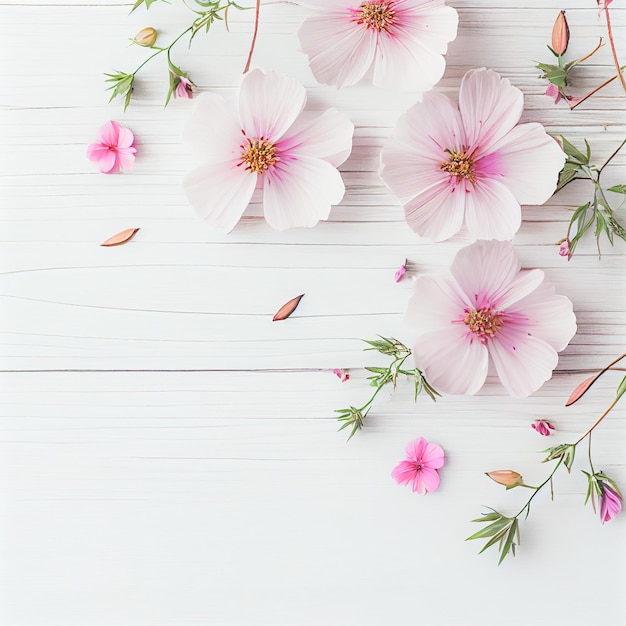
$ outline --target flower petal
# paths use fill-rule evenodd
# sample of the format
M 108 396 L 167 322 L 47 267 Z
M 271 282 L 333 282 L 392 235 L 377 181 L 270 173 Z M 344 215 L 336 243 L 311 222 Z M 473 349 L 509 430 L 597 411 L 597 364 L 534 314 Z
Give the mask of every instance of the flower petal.
M 353 85 L 362 79 L 373 62 L 376 46 L 376 36 L 373 30 L 360 26 L 353 19 L 349 8 L 342 10 L 329 9 L 326 13 L 306 18 L 299 31 L 299 36 L 302 48 L 309 59 L 311 69 L 317 81 L 340 88 Z
M 279 231 L 299 227 L 311 227 L 329 216 L 331 205 L 337 204 L 342 200 L 345 190 L 344 184 L 337 169 L 325 161 L 309 157 L 282 158 L 277 164 L 265 173 L 264 190 L 264 209 L 265 217 L 270 226 Z
M 555 350 L 560 351 L 564 349 L 575 334 L 577 327 L 572 302 L 565 297 L 555 294 L 554 287 L 544 282 L 530 294 L 514 303 L 510 308 L 509 312 L 523 314 L 526 318 L 526 328 L 534 335 L 551 345 Z
M 501 382 L 510 395 L 517 398 L 525 398 L 541 387 L 543 383 L 550 379 L 558 361 L 557 351 L 547 343 L 523 330 L 509 325 L 504 325 L 493 339 L 489 340 L 488 349 Z
M 183 131 L 183 138 L 203 162 L 216 164 L 233 160 L 241 155 L 243 139 L 241 125 L 234 115 L 233 107 L 220 95 L 205 92 L 200 94 L 196 99 L 192 114 Z
M 135 159 L 134 148 L 121 148 L 123 149 L 118 149 L 117 154 L 118 162 L 120 169 L 125 170 L 129 169 L 133 166 Z
M 469 337 L 465 325 L 451 323 L 449 328 L 423 334 L 418 338 L 414 347 L 414 358 L 416 366 L 421 369 L 431 385 L 439 391 L 451 394 L 462 394 L 473 395 L 479 391 L 486 379 L 488 367 L 488 355 L 487 348 L 481 343 Z
M 509 309 L 510 306 L 516 303 L 521 299 L 533 293 L 542 283 L 544 279 L 544 272 L 539 269 L 521 271 L 515 276 L 508 286 L 499 291 L 497 295 L 492 298 L 493 306 L 499 309 L 504 310 Z
M 534 122 L 517 126 L 493 146 L 491 150 L 498 155 L 499 168 L 502 176 L 501 180 L 512 192 L 519 203 L 539 205 L 551 197 L 555 190 L 559 174 L 565 162 L 566 156 L 555 140 L 546 133 L 542 125 Z
M 456 188 L 451 188 L 447 181 L 441 181 L 405 204 L 405 218 L 410 227 L 421 236 L 429 238 L 437 242 L 445 240 L 451 237 L 461 229 L 463 222 L 465 210 L 465 181 L 461 182 Z
M 463 292 L 469 297 L 476 308 L 481 308 L 491 306 L 493 300 L 506 290 L 520 270 L 520 262 L 510 242 L 488 241 L 479 241 L 460 250 L 457 254 L 450 268 L 451 273 L 458 283 Z
M 306 101 L 306 89 L 293 78 L 273 72 L 266 74 L 257 68 L 245 75 L 240 89 L 239 100 L 239 112 L 242 125 L 247 137 L 251 139 L 264 138 L 274 143 L 280 139 L 297 118 L 303 109 Z
M 103 173 L 115 173 L 114 170 L 117 164 L 117 157 L 116 152 L 101 144 L 96 143 L 89 146 L 87 151 L 87 155 L 89 159 L 97 164 L 99 170 Z
M 387 89 L 400 88 L 407 90 L 414 90 L 422 93 L 430 90 L 441 78 L 445 70 L 445 61 L 442 55 L 431 51 L 423 46 L 419 40 L 405 33 L 396 34 L 395 28 L 393 34 L 381 32 L 378 37 L 374 61 L 374 69 L 372 81 L 374 86 Z
M 285 152 L 301 156 L 308 156 L 325 160 L 336 168 L 347 159 L 351 151 L 354 126 L 344 113 L 340 112 L 332 107 L 321 114 L 315 112 L 314 117 L 306 112 L 301 115 L 289 129 L 280 141 L 276 143 L 276 148 L 279 153 Z
M 411 483 L 415 477 L 416 471 L 415 464 L 407 459 L 399 462 L 397 466 L 392 470 L 391 475 L 394 480 L 399 484 L 404 485 Z
M 519 120 L 523 109 L 523 95 L 521 91 L 494 71 L 483 68 L 467 72 L 462 81 L 459 94 L 459 105 L 467 138 L 469 148 L 479 148 L 477 156 L 491 152 L 491 146 L 508 133 L 516 124 Z
M 503 184 L 497 180 L 486 178 L 480 178 L 475 185 L 468 185 L 469 193 L 466 194 L 466 221 L 468 229 L 476 238 L 487 240 L 491 239 L 504 240 L 511 240 L 521 225 L 521 207 L 512 192 Z
M 407 458 L 413 461 L 417 461 L 421 459 L 427 448 L 427 442 L 424 438 L 420 438 L 411 441 L 405 446 L 405 451 Z
M 458 22 L 458 13 L 454 8 L 443 5 L 443 2 L 409 2 L 404 4 L 398 3 L 395 8 L 396 14 L 396 25 L 393 32 L 399 31 L 403 38 L 409 36 L 420 42 L 421 46 L 437 54 L 446 54 L 449 42 L 454 40 L 457 34 Z
M 118 148 L 124 149 L 128 149 L 132 147 L 134 142 L 134 135 L 130 129 L 120 126 L 119 131 L 117 144 Z
M 116 122 L 111 120 L 98 129 L 98 139 L 104 144 L 108 146 L 117 146 L 119 137 L 120 129 L 120 125 Z
M 201 217 L 207 221 L 214 228 L 230 231 L 238 222 L 250 201 L 257 182 L 257 175 L 238 166 L 238 160 L 225 163 L 213 164 L 206 164 L 188 174 L 183 181 L 183 187 L 189 201 Z
M 421 486 L 424 493 L 431 493 L 437 490 L 440 484 L 440 477 L 436 469 L 432 469 L 428 467 L 424 467 L 419 471 L 421 482 Z
M 413 293 L 409 301 L 405 315 L 405 321 L 411 326 L 417 328 L 422 332 L 427 332 L 440 329 L 448 329 L 451 323 L 461 317 L 465 309 L 471 307 L 472 303 L 453 281 L 427 276 L 418 276 L 414 282 Z
M 445 464 L 445 455 L 443 449 L 438 444 L 428 443 L 422 458 L 423 462 L 431 469 L 439 469 Z

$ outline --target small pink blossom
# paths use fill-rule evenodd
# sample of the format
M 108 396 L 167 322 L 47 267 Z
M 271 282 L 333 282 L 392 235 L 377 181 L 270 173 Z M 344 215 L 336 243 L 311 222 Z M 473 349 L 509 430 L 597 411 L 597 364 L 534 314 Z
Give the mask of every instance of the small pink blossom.
M 573 254 L 570 247 L 571 243 L 569 239 L 565 239 L 559 246 L 559 255 L 563 257 L 567 257 L 568 261 L 573 257 Z
M 555 428 L 550 422 L 546 420 L 539 419 L 530 425 L 532 428 L 537 431 L 540 435 L 545 436 L 551 436 L 551 430 L 555 430 Z
M 422 371 L 431 385 L 439 391 L 451 394 L 476 394 L 484 384 L 491 361 L 500 380 L 510 395 L 520 398 L 530 395 L 549 379 L 558 361 L 558 352 L 564 349 L 576 332 L 576 320 L 571 302 L 565 296 L 555 295 L 555 289 L 544 281 L 544 272 L 538 269 L 522 271 L 520 262 L 511 243 L 492 240 L 477 242 L 458 251 L 451 267 L 451 278 L 420 276 L 416 279 L 406 314 L 406 321 L 421 332 L 413 348 L 415 364 Z
M 306 18 L 299 32 L 302 49 L 308 57 L 312 72 L 319 82 L 340 88 L 356 84 L 373 68 L 371 81 L 376 87 L 424 92 L 430 90 L 441 78 L 445 69 L 444 55 L 448 45 L 457 35 L 458 15 L 454 8 L 446 6 L 443 0 L 302 0 L 301 4 L 315 10 L 314 14 Z
M 560 91 L 558 87 L 551 82 L 546 89 L 546 95 L 552 98 L 556 104 L 560 101 L 561 95 Z
M 193 86 L 192 82 L 183 76 L 180 76 L 174 92 L 176 98 L 182 98 L 193 99 Z
M 446 240 L 458 232 L 464 224 L 472 235 L 479 239 L 511 240 L 521 225 L 521 204 L 541 205 L 552 196 L 566 156 L 555 140 L 546 133 L 542 125 L 537 123 L 518 124 L 523 108 L 523 93 L 495 72 L 483 68 L 467 72 L 461 83 L 458 104 L 441 93 L 429 93 L 398 120 L 393 136 L 387 143 L 381 155 L 381 177 L 403 206 L 407 223 L 418 234 L 436 241 Z
M 444 452 L 439 445 L 427 442 L 423 437 L 407 443 L 406 450 L 407 459 L 400 462 L 392 471 L 391 476 L 400 485 L 412 484 L 412 491 L 423 495 L 436 491 L 440 483 L 440 478 L 437 470 L 444 466 Z
M 406 262 L 407 264 L 406 260 L 405 263 L 395 272 L 394 279 L 396 283 L 401 281 L 406 273 Z
M 241 218 L 256 189 L 262 192 L 265 219 L 272 228 L 279 231 L 299 227 L 310 227 L 328 218 L 331 208 L 342 200 L 346 188 L 337 167 L 345 161 L 351 152 L 354 126 L 343 113 L 333 108 L 320 113 L 305 112 L 306 90 L 299 82 L 287 76 L 255 69 L 244 75 L 239 94 L 238 117 L 222 96 L 212 93 L 202 93 L 197 97 L 193 115 L 185 130 L 185 138 L 199 156 L 201 165 L 185 177 L 183 186 L 189 202 L 212 227 L 230 232 Z
M 117 122 L 110 120 L 98 130 L 98 141 L 89 145 L 87 151 L 87 155 L 90 160 L 96 163 L 101 173 L 113 174 L 132 167 L 135 159 L 136 149 L 134 143 L 134 136 L 130 129 L 120 126 Z
M 350 379 L 350 376 L 346 369 L 342 369 L 336 368 L 332 370 L 335 375 L 339 378 L 341 382 L 345 382 Z
M 609 521 L 618 515 L 622 509 L 622 497 L 617 491 L 605 482 L 601 482 L 602 495 L 600 505 L 600 517 L 603 524 Z

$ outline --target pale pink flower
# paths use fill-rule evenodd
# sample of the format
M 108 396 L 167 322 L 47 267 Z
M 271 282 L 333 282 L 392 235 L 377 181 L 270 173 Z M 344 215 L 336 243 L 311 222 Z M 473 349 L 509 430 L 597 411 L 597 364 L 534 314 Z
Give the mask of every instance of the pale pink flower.
M 407 443 L 406 450 L 407 459 L 400 462 L 392 471 L 391 476 L 400 485 L 412 484 L 412 492 L 418 492 L 422 495 L 436 491 L 441 481 L 437 470 L 444 466 L 444 452 L 439 445 L 427 442 L 423 437 Z
M 403 205 L 407 222 L 420 235 L 439 241 L 447 239 L 459 231 L 464 223 L 475 238 L 507 240 L 512 238 L 521 224 L 521 204 L 542 204 L 553 194 L 566 155 L 539 123 L 518 124 L 523 108 L 523 93 L 495 72 L 484 68 L 468 72 L 462 80 L 458 105 L 441 93 L 429 93 L 398 120 L 394 135 L 382 152 L 382 178 Z
M 502 383 L 510 395 L 521 398 L 531 394 L 550 378 L 558 360 L 557 352 L 563 350 L 576 332 L 576 320 L 569 299 L 555 294 L 553 287 L 544 282 L 544 273 L 539 269 L 520 271 L 520 263 L 510 242 L 479 241 L 458 252 L 451 266 L 451 278 L 420 276 L 416 280 L 406 315 L 407 321 L 421 332 L 414 346 L 415 365 L 420 368 L 431 385 L 438 390 L 451 394 L 476 394 L 485 383 L 490 359 Z
M 444 0 L 304 0 L 300 3 L 315 10 L 314 14 L 305 20 L 299 32 L 302 49 L 308 57 L 313 74 L 319 82 L 340 88 L 357 84 L 373 65 L 372 82 L 377 87 L 423 92 L 430 90 L 441 78 L 445 69 L 444 55 L 447 51 L 447 44 L 456 38 L 458 19 L 457 10 L 446 6 Z
M 555 428 L 548 420 L 539 419 L 534 421 L 531 425 L 532 428 L 537 431 L 540 435 L 545 436 L 551 436 L 551 430 L 555 430 Z
M 342 369 L 336 368 L 332 370 L 335 375 L 339 378 L 341 382 L 345 382 L 350 379 L 350 376 L 346 369 Z
M 406 273 L 406 260 L 405 263 L 395 272 L 394 277 L 395 282 L 400 282 L 403 278 Z
M 185 130 L 185 136 L 204 163 L 185 177 L 184 189 L 192 207 L 213 227 L 229 231 L 236 225 L 250 201 L 255 188 L 262 188 L 265 218 L 271 227 L 277 230 L 299 227 L 310 227 L 329 216 L 331 207 L 342 200 L 345 188 L 337 168 L 350 154 L 354 126 L 343 113 L 332 108 L 320 114 L 303 113 L 306 99 L 305 87 L 288 76 L 254 70 L 244 76 L 239 95 L 239 120 L 225 99 L 216 94 L 204 93 L 197 97 L 194 113 Z
M 113 174 L 132 167 L 135 159 L 136 149 L 134 145 L 134 136 L 130 129 L 120 126 L 117 122 L 110 120 L 98 130 L 98 141 L 89 145 L 87 151 L 87 155 L 90 160 L 96 163 L 101 173 Z
M 600 517 L 603 524 L 609 521 L 618 515 L 622 509 L 622 497 L 618 492 L 605 482 L 601 482 L 602 495 L 600 505 Z
M 561 98 L 561 94 L 558 87 L 551 82 L 546 89 L 546 95 L 553 99 L 555 104 L 559 102 Z
M 183 76 L 180 76 L 174 92 L 176 98 L 182 98 L 193 99 L 193 83 L 189 80 Z

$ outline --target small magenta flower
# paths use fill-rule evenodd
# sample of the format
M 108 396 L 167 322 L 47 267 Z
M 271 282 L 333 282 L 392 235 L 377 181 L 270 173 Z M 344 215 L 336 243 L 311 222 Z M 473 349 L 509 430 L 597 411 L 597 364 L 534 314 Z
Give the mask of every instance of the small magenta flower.
M 555 430 L 555 428 L 548 420 L 539 419 L 530 425 L 532 428 L 537 431 L 540 435 L 545 436 L 551 436 L 551 430 Z
M 336 368 L 332 370 L 335 375 L 339 378 L 341 382 L 345 382 L 350 379 L 350 376 L 346 369 L 342 369 Z
M 407 261 L 405 260 L 404 264 L 395 272 L 394 279 L 396 283 L 401 281 L 406 273 L 406 267 Z
M 400 485 L 412 484 L 412 492 L 418 492 L 422 495 L 436 491 L 440 483 L 440 478 L 437 470 L 444 466 L 444 452 L 439 445 L 427 442 L 424 438 L 419 438 L 408 443 L 406 447 L 406 459 L 402 461 L 393 469 L 391 476 Z
M 90 160 L 96 163 L 101 173 L 113 174 L 132 167 L 135 159 L 136 149 L 134 143 L 134 136 L 130 129 L 122 127 L 117 122 L 110 120 L 98 130 L 98 141 L 89 145 L 87 155 Z
M 570 247 L 571 243 L 568 237 L 560 244 L 559 249 L 559 255 L 563 257 L 567 257 L 568 261 L 572 258 L 573 254 Z
M 622 509 L 622 498 L 620 493 L 605 482 L 600 482 L 600 487 L 602 491 L 600 506 L 600 517 L 603 524 L 609 521 L 618 515 Z
M 189 80 L 183 76 L 178 76 L 178 83 L 175 89 L 174 94 L 176 98 L 182 98 L 193 99 L 193 83 Z

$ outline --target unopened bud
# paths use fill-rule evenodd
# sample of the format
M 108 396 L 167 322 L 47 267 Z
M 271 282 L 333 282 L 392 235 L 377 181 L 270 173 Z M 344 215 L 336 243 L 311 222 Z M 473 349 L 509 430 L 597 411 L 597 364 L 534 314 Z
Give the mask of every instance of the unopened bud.
M 553 27 L 552 36 L 552 48 L 556 55 L 560 56 L 564 54 L 567 49 L 570 37 L 569 28 L 565 15 L 565 11 L 561 11 L 557 17 Z
M 516 486 L 521 483 L 522 477 L 520 474 L 512 470 L 498 470 L 489 472 L 485 474 L 497 483 L 509 488 Z
M 147 27 L 139 31 L 132 40 L 134 43 L 143 47 L 152 47 L 155 43 L 157 39 L 157 31 L 151 27 Z

